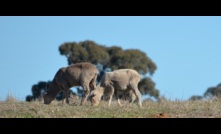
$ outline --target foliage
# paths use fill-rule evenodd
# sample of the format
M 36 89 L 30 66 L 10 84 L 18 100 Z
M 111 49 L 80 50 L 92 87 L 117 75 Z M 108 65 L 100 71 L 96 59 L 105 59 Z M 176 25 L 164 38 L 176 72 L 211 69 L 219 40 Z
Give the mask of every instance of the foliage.
M 156 88 L 155 90 L 155 84 L 150 78 L 146 77 L 142 79 L 138 85 L 139 91 L 140 89 L 141 94 L 149 94 L 151 96 L 155 97 L 157 100 L 159 96 L 159 92 Z
M 221 96 L 221 84 L 219 84 L 215 87 L 211 87 L 206 90 L 204 94 L 204 97 L 216 97 L 220 98 Z
M 205 99 L 220 98 L 221 98 L 221 83 L 219 84 L 218 85 L 214 87 L 210 87 L 205 91 L 203 96 L 194 95 L 189 98 L 189 100 L 201 100 L 205 98 Z
M 100 63 L 103 64 L 107 64 L 108 59 L 109 61 L 109 56 L 105 49 L 105 47 L 99 46 L 94 42 L 92 41 L 86 41 L 82 42 L 78 42 L 80 43 L 73 42 L 69 43 L 65 43 L 60 46 L 59 49 L 61 55 L 65 55 L 68 59 L 68 63 L 69 65 L 75 63 L 80 62 L 89 61 L 94 64 Z
M 189 99 L 190 101 L 201 100 L 203 99 L 203 96 L 195 95 L 191 96 Z

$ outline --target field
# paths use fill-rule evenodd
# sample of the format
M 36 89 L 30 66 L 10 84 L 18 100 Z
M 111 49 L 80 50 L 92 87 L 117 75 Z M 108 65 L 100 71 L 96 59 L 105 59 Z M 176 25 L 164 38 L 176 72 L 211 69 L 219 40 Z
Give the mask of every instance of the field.
M 13 100 L 9 101 L 0 101 L 0 118 L 221 118 L 221 100 L 214 99 L 209 101 L 171 101 L 165 100 L 157 102 L 145 101 L 143 103 L 143 107 L 139 108 L 137 104 L 135 103 L 131 105 L 128 104 L 126 100 L 121 103 L 125 106 L 121 107 L 118 106 L 116 101 L 113 101 L 111 107 L 108 107 L 106 101 L 102 101 L 98 107 L 92 107 L 88 101 L 85 106 L 80 106 L 80 100 L 70 101 L 70 104 L 66 104 L 62 105 L 62 103 L 57 101 L 53 101 L 50 105 L 44 105 L 43 102 L 38 101 L 32 102 L 25 102 Z

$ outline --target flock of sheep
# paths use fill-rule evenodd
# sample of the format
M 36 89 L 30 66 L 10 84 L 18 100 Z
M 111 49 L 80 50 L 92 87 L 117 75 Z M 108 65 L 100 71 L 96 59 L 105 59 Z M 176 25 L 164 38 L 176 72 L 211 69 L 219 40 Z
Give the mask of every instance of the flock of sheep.
M 69 103 L 68 96 L 68 91 L 71 87 L 76 86 L 82 86 L 83 89 L 85 93 L 82 99 L 81 100 L 81 105 L 85 105 L 84 104 L 88 97 L 92 105 L 95 106 L 99 105 L 102 96 L 106 95 L 109 96 L 108 105 L 109 107 L 111 104 L 111 102 L 114 94 L 116 93 L 117 100 L 119 105 L 121 106 L 121 104 L 119 98 L 120 93 L 125 92 L 129 92 L 130 94 L 130 99 L 131 97 L 130 103 L 134 102 L 137 97 L 138 101 L 139 108 L 140 107 L 142 107 L 141 94 L 139 90 L 138 89 L 138 83 L 140 82 L 141 78 L 140 74 L 136 71 L 132 69 L 123 69 L 115 70 L 111 72 L 106 72 L 102 77 L 100 82 L 96 85 L 97 76 L 98 74 L 98 69 L 92 64 L 87 62 L 83 62 L 81 63 L 77 63 L 73 65 L 71 65 L 67 67 L 60 68 L 55 75 L 53 80 L 50 86 L 44 94 L 43 96 L 44 102 L 44 104 L 49 104 L 54 100 L 56 96 L 60 91 L 64 91 L 66 100 L 66 103 Z

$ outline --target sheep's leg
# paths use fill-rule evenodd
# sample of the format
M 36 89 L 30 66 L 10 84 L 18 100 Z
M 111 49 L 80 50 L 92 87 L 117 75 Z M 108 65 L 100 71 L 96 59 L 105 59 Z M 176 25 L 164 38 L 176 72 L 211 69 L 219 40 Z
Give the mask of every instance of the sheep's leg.
M 68 94 L 69 88 L 68 83 L 66 81 L 62 86 L 62 88 L 61 88 L 63 92 L 63 96 L 62 105 L 64 100 L 66 98 L 66 103 L 69 104 Z M 65 98 L 64 97 L 65 94 Z
M 108 105 L 109 107 L 111 104 L 111 103 L 114 93 L 114 87 L 110 86 L 109 88 L 110 88 L 109 100 Z
M 68 90 L 63 91 L 65 92 L 66 102 L 68 105 L 69 103 L 68 94 Z
M 65 97 L 69 95 L 67 95 L 67 91 L 63 90 L 62 92 L 63 92 L 62 102 L 62 106 L 64 103 L 64 99 L 66 99 L 66 103 L 69 104 L 69 100 L 68 97 Z
M 62 106 L 64 103 L 64 92 L 63 88 L 59 88 L 60 90 L 59 94 L 60 93 L 63 92 L 62 101 Z
M 90 91 L 94 90 L 96 87 L 96 83 L 97 75 L 95 75 L 91 81 L 89 85 L 90 89 Z
M 141 93 L 140 92 L 137 87 L 138 86 L 133 86 L 132 89 L 138 99 L 138 104 L 141 108 L 142 106 Z
M 116 95 L 118 103 L 118 104 L 121 108 L 122 106 L 122 105 L 120 101 L 119 97 L 120 99 L 119 95 L 120 97 L 120 93 L 118 91 L 117 93 L 117 97 Z
M 89 84 L 83 84 L 83 86 L 82 86 L 84 90 L 84 92 L 85 92 L 83 97 L 81 101 L 81 102 L 82 107 L 85 103 L 85 102 L 87 99 L 90 93 L 89 88 Z
M 64 103 L 64 99 L 65 97 L 64 90 L 62 91 L 63 93 L 62 102 L 62 106 Z
M 130 105 L 136 100 L 136 96 L 132 90 L 130 90 L 129 93 L 130 99 L 130 103 L 129 101 Z

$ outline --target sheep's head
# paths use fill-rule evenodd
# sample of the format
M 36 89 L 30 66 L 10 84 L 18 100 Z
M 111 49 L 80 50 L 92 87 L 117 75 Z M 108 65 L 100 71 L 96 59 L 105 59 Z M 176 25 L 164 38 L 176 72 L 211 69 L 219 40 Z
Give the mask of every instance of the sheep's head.
M 98 92 L 94 91 L 93 90 L 90 96 L 91 105 L 94 106 L 98 106 L 101 98 L 101 96 Z
M 52 97 L 46 92 L 43 94 L 44 104 L 50 104 L 53 99 L 53 97 Z

